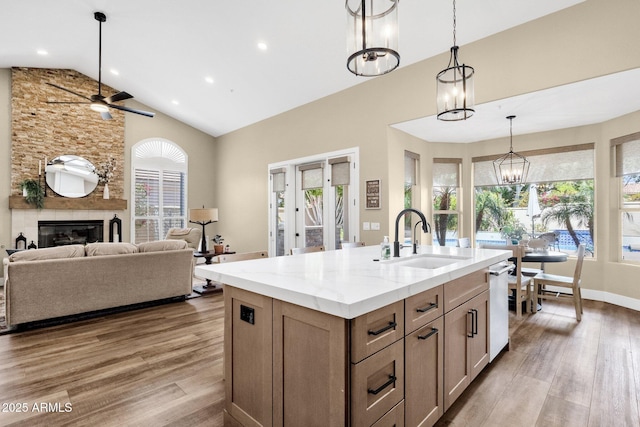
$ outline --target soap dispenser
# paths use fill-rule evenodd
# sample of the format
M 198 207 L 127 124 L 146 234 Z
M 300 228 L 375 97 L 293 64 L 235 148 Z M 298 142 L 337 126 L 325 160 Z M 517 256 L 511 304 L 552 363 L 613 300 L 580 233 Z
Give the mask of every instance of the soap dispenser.
M 389 238 L 388 236 L 384 236 L 383 241 L 381 244 L 381 259 L 384 260 L 389 260 L 390 258 L 390 247 Z

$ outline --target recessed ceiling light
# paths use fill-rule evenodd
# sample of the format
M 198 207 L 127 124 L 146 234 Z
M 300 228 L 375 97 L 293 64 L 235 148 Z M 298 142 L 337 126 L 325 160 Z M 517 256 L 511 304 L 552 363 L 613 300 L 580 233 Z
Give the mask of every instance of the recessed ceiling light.
M 206 78 L 205 76 L 205 81 L 210 84 L 213 84 L 214 83 L 214 79 L 211 77 L 207 76 Z
M 179 105 L 179 101 L 174 99 L 174 100 L 171 101 L 171 103 L 175 105 Z
M 38 49 L 37 52 L 38 56 L 39 55 L 45 56 L 49 54 L 48 53 L 46 50 L 42 49 Z
M 261 50 L 266 51 L 267 49 L 267 44 L 263 42 L 258 42 L 257 47 Z
M 118 74 L 119 76 L 119 71 L 115 69 L 111 68 L 113 69 L 110 69 L 110 71 L 112 74 L 117 76 Z

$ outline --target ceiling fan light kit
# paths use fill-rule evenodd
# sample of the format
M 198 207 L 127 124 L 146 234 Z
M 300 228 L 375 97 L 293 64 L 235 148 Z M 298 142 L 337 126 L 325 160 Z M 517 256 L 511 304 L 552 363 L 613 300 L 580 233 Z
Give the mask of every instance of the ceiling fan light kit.
M 106 15 L 101 12 L 94 12 L 94 19 L 99 22 L 99 44 L 98 61 L 99 65 L 98 76 L 98 93 L 88 97 L 71 90 L 55 84 L 47 82 L 48 85 L 67 92 L 86 100 L 84 101 L 71 102 L 67 101 L 48 101 L 49 104 L 89 104 L 91 110 L 95 111 L 100 113 L 103 120 L 108 120 L 112 119 L 109 109 L 111 108 L 126 112 L 134 113 L 148 117 L 154 117 L 156 113 L 138 110 L 115 104 L 113 103 L 133 98 L 133 96 L 123 91 L 108 97 L 102 96 L 102 84 L 101 80 L 102 70 L 102 23 L 106 22 Z
M 464 64 L 460 65 L 458 58 L 458 52 L 459 48 L 456 44 L 456 1 L 453 0 L 453 46 L 450 50 L 451 54 L 448 66 L 437 75 L 437 93 L 436 97 L 437 107 L 437 119 L 444 121 L 452 121 L 465 120 L 470 117 L 475 113 L 474 106 L 474 78 L 475 72 L 473 67 Z
M 530 162 L 523 156 L 513 151 L 513 146 L 512 142 L 513 138 L 512 129 L 512 122 L 516 115 L 511 115 L 506 117 L 510 122 L 510 151 L 506 154 L 493 161 L 494 170 L 498 184 L 501 185 L 509 185 L 522 184 L 526 183 Z
M 347 14 L 347 67 L 349 71 L 358 76 L 372 77 L 382 75 L 391 72 L 399 66 L 400 58 L 398 51 L 398 6 L 399 0 L 346 0 L 345 6 Z

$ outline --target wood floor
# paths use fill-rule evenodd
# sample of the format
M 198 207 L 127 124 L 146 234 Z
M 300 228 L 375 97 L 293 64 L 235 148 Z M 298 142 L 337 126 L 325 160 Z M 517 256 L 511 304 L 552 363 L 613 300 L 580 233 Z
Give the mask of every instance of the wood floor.
M 223 298 L 218 295 L 86 321 L 15 334 L 0 336 L 0 408 L 14 412 L 0 412 L 0 426 L 221 426 L 224 391 L 222 377 Z M 439 422 L 438 426 L 640 426 L 638 406 L 640 391 L 640 313 L 602 303 L 585 301 L 583 320 L 577 324 L 570 305 L 545 301 L 544 311 L 520 319 L 511 318 L 511 348 L 496 359 L 475 381 Z M 27 403 L 27 413 L 18 413 L 12 404 Z M 47 412 L 34 411 L 33 404 L 50 404 Z M 65 403 L 71 403 L 71 412 L 65 412 Z

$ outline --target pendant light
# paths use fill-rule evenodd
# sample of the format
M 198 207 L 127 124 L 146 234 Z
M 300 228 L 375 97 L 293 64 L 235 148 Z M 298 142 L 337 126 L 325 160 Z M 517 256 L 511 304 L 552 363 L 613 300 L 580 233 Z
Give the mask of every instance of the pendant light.
M 474 114 L 474 68 L 464 64 L 460 65 L 458 59 L 458 51 L 459 47 L 456 44 L 456 1 L 453 0 L 453 47 L 450 48 L 451 54 L 448 66 L 437 75 L 437 119 L 445 121 L 452 121 L 465 120 Z
M 513 137 L 512 130 L 512 121 L 517 116 L 511 115 L 506 117 L 510 122 L 510 151 L 493 162 L 494 169 L 496 176 L 499 185 L 507 185 L 522 184 L 526 182 L 530 163 L 525 157 L 513 151 L 513 146 L 512 141 Z
M 369 77 L 382 75 L 391 72 L 399 66 L 400 56 L 398 52 L 398 6 L 399 0 L 346 0 L 345 6 L 347 13 L 347 50 L 348 56 L 347 67 L 354 75 Z

